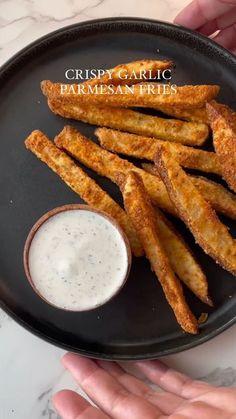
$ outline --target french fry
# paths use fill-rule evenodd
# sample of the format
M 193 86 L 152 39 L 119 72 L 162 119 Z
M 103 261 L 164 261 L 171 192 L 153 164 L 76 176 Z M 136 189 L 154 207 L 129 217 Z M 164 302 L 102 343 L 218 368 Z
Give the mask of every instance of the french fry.
M 193 183 L 197 188 L 203 196 L 211 205 L 216 211 L 236 221 L 236 196 L 228 190 L 218 183 L 208 179 L 202 176 L 189 175 Z M 142 163 L 142 168 L 151 174 L 155 175 L 159 177 L 159 173 L 157 168 L 153 164 L 147 163 Z
M 224 268 L 236 276 L 236 242 L 229 233 L 227 227 L 221 223 L 212 207 L 204 198 L 195 186 L 189 177 L 172 157 L 169 152 L 160 146 L 157 146 L 157 151 L 155 161 L 160 176 L 165 184 L 171 199 L 178 211 L 179 215 L 189 228 L 195 238 L 196 242 L 202 247 L 202 249 Z
M 208 295 L 208 286 L 206 278 L 199 264 L 198 264 L 191 251 L 185 242 L 182 237 L 174 227 L 172 223 L 167 219 L 159 209 L 155 208 L 155 220 L 157 227 L 159 238 L 168 257 L 173 270 L 179 278 L 201 301 L 211 306 L 212 306 L 212 302 Z
M 54 83 L 48 80 L 41 81 L 41 87 L 43 94 L 50 99 L 60 100 L 66 103 L 97 105 L 121 107 L 130 107 L 134 106 L 143 107 L 158 107 L 158 105 L 169 105 L 189 109 L 196 108 L 204 106 L 206 102 L 215 98 L 219 91 L 219 86 L 215 85 L 209 85 L 181 86 L 177 87 L 174 93 L 169 85 L 154 83 L 153 84 L 147 83 L 137 84 L 130 86 L 98 85 L 100 86 L 84 86 L 81 88 L 80 84 L 70 84 Z
M 140 61 L 134 61 L 124 64 L 120 64 L 109 70 L 105 74 L 99 78 L 90 79 L 84 82 L 83 81 L 83 85 L 88 85 L 92 86 L 102 84 L 109 84 L 118 85 L 125 84 L 129 85 L 132 84 L 139 83 L 143 80 L 151 79 L 156 77 L 158 70 L 161 71 L 173 67 L 174 63 L 169 60 L 142 60 Z M 139 74 L 142 77 L 138 77 Z
M 48 100 L 48 105 L 51 111 L 63 117 L 69 118 L 104 127 L 105 126 L 123 131 L 149 136 L 175 142 L 179 142 L 188 145 L 202 145 L 208 137 L 209 133 L 208 127 L 206 124 L 181 121 L 173 119 L 166 119 L 148 115 L 128 109 L 103 106 L 83 105 L 76 105 L 63 103 L 60 101 Z
M 137 256 L 141 256 L 143 253 L 142 247 L 131 221 L 123 209 L 92 179 L 78 166 L 74 163 L 72 159 L 59 149 L 40 131 L 33 131 L 25 141 L 26 148 L 30 150 L 41 160 L 56 173 L 58 174 L 65 183 L 87 203 L 93 207 L 106 212 L 118 222 L 125 232 L 130 242 L 133 253 Z
M 188 121 L 195 122 L 204 123 L 209 125 L 209 121 L 208 114 L 205 104 L 203 107 L 189 110 L 187 109 L 183 109 L 174 107 L 170 105 L 168 106 L 160 106 L 156 109 L 169 116 Z
M 199 191 L 215 210 L 215 211 L 220 213 L 232 219 L 236 220 L 236 195 L 232 193 L 221 185 L 211 180 L 205 178 L 201 176 L 191 176 L 191 179 Z
M 51 141 L 42 133 L 38 131 L 34 131 L 26 140 L 26 147 L 39 157 L 43 161 L 64 180 L 66 184 L 82 197 L 86 202 L 95 207 L 108 213 L 116 219 L 123 227 L 130 239 L 134 254 L 139 257 L 142 253 L 142 248 L 136 233 L 132 227 L 127 224 L 127 217 L 122 209 L 91 179 L 62 151 L 55 147 Z M 165 217 L 156 209 L 159 215 L 154 218 L 159 226 L 160 234 L 161 239 L 169 252 L 168 256 L 172 259 L 173 264 L 173 268 L 179 276 L 186 284 L 202 301 L 210 304 L 210 300 L 207 294 L 207 285 L 204 285 L 204 275 L 187 246 Z M 86 183 L 82 184 L 84 178 Z
M 217 102 L 213 101 L 207 104 L 207 109 L 211 127 L 213 132 L 213 142 L 216 153 L 218 155 L 222 168 L 223 176 L 226 181 L 231 189 L 236 193 L 236 112 L 232 111 L 228 106 L 216 103 Z
M 58 147 L 63 149 L 73 156 L 76 159 L 102 176 L 108 177 L 111 181 L 116 182 L 116 173 L 121 172 L 125 174 L 131 170 L 136 171 L 142 177 L 145 187 L 149 194 L 153 203 L 157 206 L 170 213 L 178 216 L 176 209 L 170 199 L 164 184 L 160 178 L 160 177 L 150 173 L 137 167 L 130 162 L 114 154 L 107 151 L 100 147 L 92 141 L 83 136 L 79 131 L 72 127 L 66 126 L 59 135 L 55 138 L 55 142 Z M 214 183 L 211 188 L 209 183 L 205 191 L 204 196 L 215 208 L 216 210 L 232 217 L 236 210 L 235 205 L 235 201 L 230 193 L 223 194 L 224 188 L 217 188 L 218 192 L 217 197 L 214 197 L 214 190 L 213 192 Z M 221 196 L 224 197 L 225 201 L 220 202 Z M 203 185 L 201 189 L 205 189 Z
M 99 128 L 95 130 L 95 132 L 102 147 L 110 151 L 117 153 L 153 161 L 156 150 L 156 145 L 159 144 L 171 152 L 174 158 L 184 167 L 201 170 L 201 171 L 213 173 L 221 175 L 221 167 L 217 156 L 214 152 L 210 152 L 166 141 L 159 140 L 155 138 L 145 137 L 104 128 Z
M 155 218 L 155 214 L 148 195 L 145 190 L 142 180 L 137 173 L 130 171 L 124 179 L 122 175 L 121 188 L 123 195 L 125 208 L 135 226 L 146 254 L 157 277 L 161 285 L 167 300 L 173 310 L 178 322 L 186 332 L 194 334 L 198 333 L 198 326 L 197 321 L 186 302 L 181 285 L 174 273 L 164 249 L 159 238 L 159 234 Z
M 105 150 L 90 140 L 85 137 L 78 131 L 74 128 L 70 126 L 66 126 L 54 140 L 56 145 L 67 152 L 73 157 L 102 176 L 108 177 L 111 181 L 116 182 L 117 171 L 126 174 L 131 170 L 133 170 L 140 174 L 142 178 L 146 188 L 154 203 L 160 207 L 173 214 L 177 214 L 175 209 L 169 198 L 166 188 L 162 181 L 155 176 L 152 175 L 137 167 L 130 162 L 124 159 L 122 159 L 118 156 Z
M 185 120 L 187 121 L 196 122 L 208 124 L 208 117 L 207 113 L 206 108 L 205 106 L 201 108 L 193 109 L 190 110 L 186 109 L 177 108 L 170 105 L 168 106 L 160 106 L 156 109 L 167 115 L 172 116 L 176 118 Z

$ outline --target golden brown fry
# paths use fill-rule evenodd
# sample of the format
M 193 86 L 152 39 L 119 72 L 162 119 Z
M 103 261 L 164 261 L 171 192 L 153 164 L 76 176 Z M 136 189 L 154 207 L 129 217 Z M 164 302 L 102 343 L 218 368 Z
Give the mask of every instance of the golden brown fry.
M 195 186 L 190 178 L 173 158 L 169 152 L 160 146 L 157 146 L 157 151 L 155 161 L 157 167 L 160 175 L 169 193 L 171 199 L 178 211 L 179 215 L 190 229 L 196 240 L 206 253 L 210 255 L 213 259 L 223 267 L 234 275 L 236 275 L 236 242 L 229 233 L 227 227 L 220 222 L 215 212 L 210 205 L 204 198 Z
M 57 148 L 40 131 L 34 131 L 26 141 L 26 146 L 52 169 L 77 193 L 87 202 L 93 206 L 107 212 L 118 220 L 118 221 L 129 234 L 130 240 L 133 244 L 133 248 L 137 256 L 141 254 L 141 245 L 133 231 L 133 227 L 127 225 L 127 217 L 122 209 L 91 179 L 75 164 L 71 158 Z M 158 213 L 156 217 L 156 221 L 160 231 L 160 236 L 164 246 L 168 247 L 168 254 L 173 264 L 173 268 L 179 276 L 194 293 L 205 302 L 209 302 L 207 295 L 207 286 L 204 287 L 204 276 L 189 250 L 184 242 L 165 217 L 157 209 Z M 199 283 L 201 284 L 201 288 L 197 289 Z
M 171 143 L 167 141 L 159 140 L 155 138 L 147 137 L 126 133 L 105 128 L 99 128 L 95 131 L 100 143 L 105 149 L 118 153 L 143 159 L 152 160 L 153 162 L 156 149 L 156 145 L 159 144 L 171 152 L 174 158 L 184 167 L 201 170 L 221 175 L 221 167 L 217 156 L 214 152 L 210 152 L 185 146 L 181 144 Z
M 198 333 L 198 325 L 196 319 L 190 310 L 185 299 L 181 285 L 175 276 L 167 256 L 159 238 L 159 234 L 155 219 L 155 214 L 148 195 L 145 190 L 144 186 L 141 179 L 136 173 L 131 171 L 127 175 L 124 181 L 122 180 L 121 188 L 123 195 L 125 208 L 135 226 L 146 254 L 157 277 L 162 287 L 168 302 L 172 308 L 178 322 L 186 332 L 194 334 Z
M 142 60 L 140 61 L 134 61 L 124 64 L 120 64 L 111 69 L 105 74 L 99 78 L 90 79 L 84 82 L 83 81 L 83 85 L 90 85 L 92 86 L 102 84 L 108 84 L 119 85 L 125 84 L 130 85 L 141 82 L 143 80 L 147 80 L 156 77 L 158 70 L 163 71 L 161 70 L 169 69 L 173 66 L 173 62 L 169 60 Z M 138 77 L 139 73 L 141 77 Z
M 148 163 L 142 163 L 141 166 L 143 169 L 149 173 L 158 177 L 160 177 L 159 174 L 159 172 L 156 166 L 154 165 L 156 164 Z
M 204 123 L 209 125 L 209 121 L 208 114 L 205 104 L 203 107 L 189 110 L 187 109 L 183 109 L 174 107 L 170 105 L 171 106 L 160 106 L 156 109 L 163 113 L 176 118 L 185 120 L 187 121 Z
M 204 106 L 206 102 L 215 98 L 219 91 L 219 86 L 215 85 L 208 85 L 182 86 L 176 87 L 176 92 L 171 91 L 171 86 L 155 83 L 153 84 L 147 83 L 143 83 L 130 86 L 114 86 L 108 85 L 92 86 L 84 86 L 81 89 L 80 84 L 70 84 L 54 83 L 48 80 L 41 81 L 41 87 L 43 94 L 50 99 L 60 100 L 66 103 L 115 106 L 116 107 L 130 107 L 134 106 L 143 107 L 158 107 L 158 105 L 169 105 L 189 109 L 200 107 Z M 170 89 L 167 94 L 166 89 Z
M 201 176 L 191 176 L 192 181 L 199 191 L 204 197 L 212 206 L 216 211 L 232 219 L 236 220 L 236 195 L 232 193 L 221 185 L 211 180 L 205 178 Z
M 188 175 L 199 191 L 203 196 L 211 205 L 216 211 L 223 214 L 231 219 L 236 220 L 236 195 L 235 195 L 218 183 L 201 176 Z M 154 164 L 147 163 L 143 163 L 141 167 L 149 173 L 154 175 L 159 176 L 158 171 Z
M 48 105 L 52 112 L 64 117 L 83 121 L 91 124 L 113 128 L 120 130 L 158 138 L 165 140 L 182 143 L 188 145 L 202 145 L 208 137 L 209 133 L 208 127 L 206 124 L 187 122 L 171 119 L 166 119 L 148 115 L 127 109 L 121 108 L 113 108 L 105 106 L 80 105 L 66 104 L 60 101 L 48 100 Z
M 153 203 L 159 207 L 174 215 L 178 215 L 177 212 L 170 199 L 164 184 L 160 178 L 137 167 L 130 162 L 118 156 L 103 149 L 92 141 L 86 138 L 75 129 L 67 125 L 57 137 L 56 136 L 55 142 L 58 147 L 64 149 L 81 162 L 102 176 L 107 177 L 115 183 L 117 171 L 126 174 L 128 171 L 133 170 L 140 174 Z M 235 212 L 235 201 L 229 193 L 223 194 L 223 186 L 221 193 L 220 191 L 215 199 L 213 189 L 213 184 L 211 189 L 209 183 L 204 195 L 204 197 L 216 207 L 216 210 L 232 217 Z M 220 201 L 220 196 L 224 197 L 225 201 Z
M 219 104 L 213 101 L 207 104 L 207 109 L 211 127 L 213 132 L 213 142 L 216 153 L 218 155 L 222 168 L 223 176 L 226 181 L 231 189 L 236 193 L 236 113 L 226 105 Z
M 116 220 L 124 230 L 128 237 L 134 254 L 140 257 L 143 253 L 142 247 L 131 221 L 123 209 L 92 179 L 78 166 L 74 163 L 72 159 L 59 149 L 40 131 L 33 131 L 25 141 L 26 148 L 30 149 L 36 156 L 50 167 L 54 172 L 58 174 L 61 178 L 75 193 L 79 194 L 84 201 L 93 207 L 106 212 Z
M 107 177 L 114 182 L 116 182 L 116 176 L 118 171 L 126 175 L 131 169 L 139 173 L 151 198 L 155 204 L 171 213 L 176 214 L 176 211 L 170 200 L 165 186 L 161 180 L 154 176 L 137 167 L 125 159 L 122 159 L 118 156 L 105 150 L 90 140 L 85 137 L 78 131 L 74 128 L 67 125 L 55 139 L 56 145 L 66 151 L 76 159 L 102 176 Z
M 187 121 L 196 122 L 208 124 L 208 118 L 206 108 L 205 106 L 201 108 L 193 109 L 190 110 L 173 107 L 171 105 L 167 106 L 160 106 L 156 109 L 167 115 L 175 117 L 179 119 L 182 119 Z
M 212 302 L 208 295 L 208 286 L 206 278 L 200 266 L 197 262 L 192 253 L 180 234 L 176 230 L 171 222 L 163 215 L 159 209 L 155 208 L 155 221 L 157 225 L 158 235 L 171 264 L 172 268 L 177 275 L 194 294 L 203 302 L 212 306 Z

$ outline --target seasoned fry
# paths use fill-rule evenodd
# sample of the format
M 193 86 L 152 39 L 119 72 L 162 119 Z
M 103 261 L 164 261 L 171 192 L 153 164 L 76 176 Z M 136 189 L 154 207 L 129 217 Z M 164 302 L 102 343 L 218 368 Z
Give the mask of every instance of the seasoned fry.
M 151 198 L 155 204 L 171 213 L 176 214 L 176 211 L 170 200 L 165 186 L 161 180 L 154 176 L 137 167 L 128 161 L 123 159 L 116 155 L 105 150 L 90 140 L 85 137 L 78 131 L 74 128 L 67 125 L 55 139 L 56 145 L 66 151 L 76 159 L 102 176 L 107 177 L 114 182 L 116 182 L 117 171 L 126 174 L 131 170 L 133 170 L 139 173 Z
M 232 219 L 236 220 L 236 195 L 235 195 L 221 185 L 211 180 L 205 178 L 201 176 L 191 176 L 192 181 L 199 191 L 204 197 L 212 206 L 216 211 Z
M 191 251 L 181 236 L 174 227 L 172 223 L 165 217 L 159 209 L 155 208 L 155 220 L 157 227 L 159 238 L 168 257 L 173 270 L 177 275 L 194 294 L 203 302 L 212 306 L 212 302 L 208 295 L 208 286 L 206 278 L 199 264 L 198 264 Z
M 121 224 L 129 236 L 130 240 L 133 245 L 133 249 L 136 255 L 141 255 L 142 251 L 141 245 L 132 226 L 129 226 L 127 222 L 128 217 L 120 207 L 91 179 L 75 164 L 71 158 L 57 148 L 40 131 L 35 131 L 26 139 L 26 146 L 53 170 L 77 193 L 89 204 L 110 214 Z M 204 275 L 187 246 L 167 219 L 156 209 L 155 221 L 159 227 L 161 240 L 168 251 L 168 255 L 174 270 L 181 280 L 183 280 L 196 295 L 206 303 L 210 303 L 207 293 L 207 284 L 204 283 Z
M 185 299 L 181 285 L 175 276 L 167 256 L 159 238 L 158 228 L 155 221 L 155 214 L 148 195 L 145 190 L 142 180 L 136 173 L 131 171 L 126 175 L 124 182 L 122 177 L 121 188 L 123 195 L 125 208 L 135 226 L 146 254 L 157 277 L 161 285 L 168 302 L 172 308 L 178 322 L 186 332 L 194 334 L 198 333 L 198 325 L 196 319 L 190 310 Z
M 181 144 L 171 143 L 167 141 L 158 140 L 158 139 L 131 134 L 104 128 L 99 128 L 95 131 L 100 143 L 105 149 L 118 153 L 142 159 L 152 160 L 153 162 L 156 149 L 156 145 L 159 144 L 171 152 L 174 158 L 184 167 L 196 169 L 221 175 L 221 167 L 216 154 L 215 153 L 197 149 L 191 147 L 187 147 Z
M 161 70 L 169 69 L 173 66 L 173 62 L 169 60 L 143 60 L 141 61 L 136 61 L 130 62 L 126 64 L 120 64 L 113 68 L 107 71 L 108 72 L 99 78 L 90 79 L 84 82 L 83 81 L 83 85 L 88 85 L 92 86 L 102 84 L 108 84 L 119 85 L 125 84 L 129 85 L 131 84 L 140 83 L 142 80 L 154 78 L 157 74 L 158 70 L 163 71 Z M 141 77 L 138 77 L 139 73 Z
M 208 112 L 207 112 L 205 104 L 203 107 L 189 110 L 187 109 L 182 109 L 179 107 L 177 108 L 170 105 L 166 106 L 158 106 L 156 109 L 167 115 L 180 119 L 193 122 L 198 122 L 202 123 L 209 124 Z
M 52 112 L 64 117 L 79 120 L 88 123 L 104 127 L 104 126 L 143 135 L 150 136 L 170 141 L 179 142 L 188 145 L 202 145 L 208 137 L 209 131 L 207 124 L 187 122 L 171 119 L 166 119 L 148 115 L 127 109 L 102 106 L 64 104 L 60 101 L 48 100 L 48 105 Z
M 60 100 L 66 103 L 115 106 L 116 107 L 130 107 L 134 106 L 143 107 L 158 107 L 158 105 L 169 105 L 189 109 L 196 108 L 204 106 L 206 102 L 215 98 L 219 91 L 219 86 L 215 85 L 208 85 L 182 86 L 176 87 L 176 92 L 172 92 L 171 86 L 155 83 L 154 84 L 146 83 L 138 84 L 130 86 L 120 86 L 104 85 L 96 86 L 92 89 L 85 85 L 83 90 L 79 84 L 70 84 L 54 83 L 48 80 L 41 81 L 41 87 L 43 94 L 50 99 Z M 169 92 L 165 93 L 167 88 L 169 88 Z
M 189 176 L 194 184 L 203 196 L 211 205 L 216 211 L 223 214 L 231 219 L 236 220 L 236 196 L 221 185 L 217 183 L 202 176 L 189 175 Z M 149 173 L 154 175 L 159 176 L 158 169 L 153 164 L 147 163 L 143 163 L 141 167 Z
M 161 112 L 170 116 L 176 117 L 176 118 L 185 120 L 187 121 L 196 122 L 208 124 L 208 117 L 207 113 L 206 108 L 205 106 L 201 108 L 193 109 L 190 110 L 173 107 L 171 105 L 167 106 L 158 106 L 157 110 L 161 111 Z
M 31 150 L 37 157 L 45 163 L 56 173 L 60 176 L 63 181 L 87 203 L 93 207 L 106 212 L 114 218 L 121 226 L 129 239 L 133 253 L 137 256 L 141 256 L 143 252 L 142 247 L 131 221 L 123 209 L 92 179 L 78 166 L 74 163 L 72 159 L 59 149 L 40 131 L 33 131 L 25 141 L 26 148 Z
M 217 102 L 213 101 L 207 105 L 207 109 L 211 127 L 213 132 L 213 142 L 216 153 L 218 155 L 222 168 L 223 176 L 226 181 L 231 189 L 236 193 L 236 112 L 232 111 L 228 106 L 216 103 Z
M 178 215 L 176 210 L 170 199 L 164 184 L 160 178 L 137 167 L 130 162 L 118 156 L 103 149 L 92 141 L 86 138 L 75 129 L 67 125 L 57 137 L 56 136 L 55 142 L 58 147 L 63 149 L 87 166 L 102 176 L 107 177 L 114 182 L 116 182 L 116 173 L 119 172 L 126 174 L 131 170 L 135 171 L 140 174 L 153 203 L 154 204 L 168 212 L 174 215 Z M 235 200 L 230 199 L 230 195 L 225 204 L 224 202 L 220 203 L 220 197 L 215 198 L 211 188 L 208 184 L 208 189 L 205 190 L 204 197 L 213 205 L 217 207 L 215 209 L 226 214 L 231 211 L 233 215 L 236 211 L 235 206 Z M 219 192 L 219 197 L 223 194 L 223 188 L 220 196 Z
M 227 227 L 220 222 L 215 212 L 209 204 L 194 185 L 192 181 L 175 160 L 174 160 L 169 152 L 160 146 L 157 146 L 157 151 L 155 161 L 157 167 L 160 175 L 169 193 L 171 199 L 178 211 L 179 215 L 190 229 L 196 240 L 206 253 L 210 255 L 219 264 L 234 275 L 236 275 L 236 242 L 229 233 Z

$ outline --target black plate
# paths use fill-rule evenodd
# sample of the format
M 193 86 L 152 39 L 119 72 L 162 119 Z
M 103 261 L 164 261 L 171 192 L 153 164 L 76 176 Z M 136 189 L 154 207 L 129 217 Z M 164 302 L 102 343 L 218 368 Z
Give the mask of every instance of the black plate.
M 180 221 L 175 222 L 197 255 L 208 276 L 210 293 L 215 303 L 215 309 L 211 311 L 207 323 L 201 326 L 199 336 L 191 336 L 181 331 L 146 260 L 142 258 L 133 261 L 133 266 L 127 285 L 113 301 L 93 311 L 77 314 L 58 310 L 48 305 L 37 297 L 25 278 L 22 261 L 23 246 L 28 232 L 34 222 L 46 211 L 64 204 L 81 202 L 79 198 L 53 173 L 24 148 L 23 140 L 33 129 L 41 129 L 52 139 L 68 121 L 54 115 L 48 110 L 45 99 L 41 94 L 39 84 L 42 79 L 51 79 L 55 81 L 65 81 L 64 74 L 66 68 L 109 68 L 116 64 L 144 58 L 155 59 L 159 57 L 173 59 L 177 65 L 173 80 L 178 84 L 217 83 L 222 86 L 220 100 L 236 107 L 236 59 L 224 49 L 196 33 L 162 22 L 129 18 L 90 21 L 68 27 L 52 33 L 28 46 L 14 57 L 1 69 L 0 78 L 0 126 L 1 134 L 0 173 L 1 190 L 0 199 L 0 291 L 2 306 L 14 319 L 37 335 L 64 348 L 99 358 L 133 359 L 152 358 L 180 351 L 197 345 L 216 335 L 234 323 L 236 316 L 236 279 L 219 267 L 195 245 L 194 240 Z M 113 197 L 121 201 L 119 192 L 113 184 L 89 171 L 101 186 L 105 187 Z M 209 310 L 186 290 L 186 296 L 196 316 Z M 74 121 L 70 122 L 85 134 L 93 137 L 94 127 Z M 235 222 L 224 220 L 235 234 Z

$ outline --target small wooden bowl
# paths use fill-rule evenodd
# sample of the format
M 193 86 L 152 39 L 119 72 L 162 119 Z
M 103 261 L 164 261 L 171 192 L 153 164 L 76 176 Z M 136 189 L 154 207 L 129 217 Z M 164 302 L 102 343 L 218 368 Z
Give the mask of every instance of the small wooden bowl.
M 66 311 L 72 311 L 76 312 L 92 310 L 106 303 L 115 297 L 120 291 L 122 289 L 128 278 L 132 262 L 132 254 L 130 244 L 128 239 L 126 235 L 117 222 L 113 218 L 103 211 L 97 210 L 87 205 L 79 204 L 68 204 L 63 206 L 57 207 L 51 210 L 46 213 L 34 224 L 29 233 L 26 240 L 23 253 L 23 261 L 25 273 L 28 280 L 33 289 L 39 297 L 45 301 L 52 306 Z M 74 309 L 68 309 L 57 306 L 46 299 L 39 291 L 36 287 L 30 273 L 29 264 L 29 252 L 32 241 L 36 233 L 43 224 L 50 218 L 62 212 L 72 210 L 84 210 L 96 213 L 107 219 L 119 232 L 124 242 L 127 254 L 127 267 L 126 274 L 121 285 L 113 295 L 108 299 L 102 303 L 93 308 L 84 310 Z

